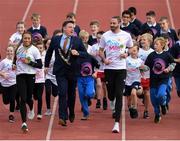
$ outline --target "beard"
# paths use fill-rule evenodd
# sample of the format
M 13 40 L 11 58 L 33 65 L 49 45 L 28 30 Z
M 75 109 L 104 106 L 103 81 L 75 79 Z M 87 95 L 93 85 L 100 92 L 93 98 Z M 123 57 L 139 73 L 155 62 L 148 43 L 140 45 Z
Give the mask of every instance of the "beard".
M 111 31 L 114 32 L 120 27 L 118 26 L 110 26 Z

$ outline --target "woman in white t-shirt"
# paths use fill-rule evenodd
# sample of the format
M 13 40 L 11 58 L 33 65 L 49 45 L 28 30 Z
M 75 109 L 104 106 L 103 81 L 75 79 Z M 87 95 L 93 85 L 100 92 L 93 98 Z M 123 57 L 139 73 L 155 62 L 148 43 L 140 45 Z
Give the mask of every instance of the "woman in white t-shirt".
M 35 118 L 34 117 L 34 113 L 32 96 L 35 80 L 36 68 L 42 68 L 42 64 L 41 57 L 39 50 L 32 44 L 32 36 L 30 32 L 24 32 L 22 36 L 22 43 L 17 49 L 15 54 L 14 65 L 14 69 L 16 64 L 16 73 L 17 77 L 16 78 L 18 91 L 20 95 L 20 109 L 22 121 L 22 126 L 21 128 L 23 132 L 28 132 L 28 128 L 26 122 L 26 115 L 27 111 L 26 106 L 26 102 L 29 106 L 30 110 L 28 114 L 28 118 L 31 119 Z
M 12 46 L 16 49 L 20 42 L 21 42 L 22 36 L 22 35 L 25 31 L 25 23 L 23 21 L 19 21 L 18 23 L 17 21 L 16 28 L 16 32 L 10 36 L 12 37 L 9 38 L 9 42 L 8 45 L 11 46 Z
M 3 102 L 6 106 L 6 104 L 10 104 L 9 111 L 10 111 L 9 118 L 9 122 L 14 122 L 15 120 L 14 116 L 15 102 L 15 98 L 17 90 L 16 83 L 16 77 L 15 70 L 12 69 L 12 65 L 14 54 L 14 48 L 12 46 L 7 48 L 7 54 L 6 58 L 1 61 L 0 64 L 0 82 L 2 86 L 2 92 Z

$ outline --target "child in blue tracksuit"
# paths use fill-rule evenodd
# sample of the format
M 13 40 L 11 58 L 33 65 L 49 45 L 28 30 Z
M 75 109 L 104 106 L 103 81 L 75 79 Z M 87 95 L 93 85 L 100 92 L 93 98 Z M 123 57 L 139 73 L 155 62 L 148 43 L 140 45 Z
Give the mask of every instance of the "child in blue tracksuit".
M 162 113 L 164 113 L 166 109 L 166 91 L 168 82 L 170 75 L 170 73 L 173 69 L 172 65 L 174 61 L 173 57 L 167 52 L 165 51 L 163 51 L 165 46 L 166 41 L 165 40 L 163 37 L 159 37 L 154 40 L 154 47 L 155 51 L 148 55 L 148 56 L 145 62 L 145 65 L 149 66 L 150 70 L 150 94 L 151 100 L 154 110 L 155 116 L 154 121 L 155 123 L 159 123 L 161 119 L 160 109 L 160 105 L 162 109 Z
M 77 82 L 79 95 L 80 101 L 82 107 L 83 117 L 82 116 L 81 120 L 86 120 L 90 117 L 89 116 L 88 100 L 94 97 L 95 90 L 94 89 L 94 80 L 93 75 L 94 71 L 94 67 L 98 68 L 99 66 L 98 61 L 90 55 L 88 53 L 86 56 L 80 57 L 78 58 L 77 65 Z

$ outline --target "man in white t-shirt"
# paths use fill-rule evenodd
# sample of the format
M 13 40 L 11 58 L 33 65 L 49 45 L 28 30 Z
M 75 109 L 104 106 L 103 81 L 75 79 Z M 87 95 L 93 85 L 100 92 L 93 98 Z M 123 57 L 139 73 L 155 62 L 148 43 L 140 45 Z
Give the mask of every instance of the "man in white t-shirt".
M 105 79 L 107 87 L 108 93 L 108 99 L 109 97 L 111 107 L 113 107 L 113 103 L 115 103 L 115 108 L 111 109 L 113 110 L 113 117 L 115 118 L 115 122 L 114 126 L 112 130 L 113 133 L 119 133 L 119 125 L 120 117 L 122 109 L 122 97 L 125 84 L 126 72 L 126 63 L 125 58 L 127 57 L 126 48 L 127 47 L 131 47 L 133 46 L 133 42 L 131 37 L 130 34 L 124 31 L 120 30 L 120 23 L 121 21 L 119 16 L 115 16 L 111 18 L 110 25 L 110 30 L 103 34 L 103 35 L 100 42 L 100 55 L 105 65 Z M 106 56 L 105 58 L 104 52 L 105 51 Z

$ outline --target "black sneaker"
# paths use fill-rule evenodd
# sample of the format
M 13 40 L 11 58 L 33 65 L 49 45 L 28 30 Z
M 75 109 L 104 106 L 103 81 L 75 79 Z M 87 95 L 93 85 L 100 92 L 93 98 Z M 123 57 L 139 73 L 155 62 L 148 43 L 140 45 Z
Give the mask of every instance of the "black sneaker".
M 107 110 L 107 98 L 105 96 L 103 99 L 103 110 Z
M 155 123 L 160 123 L 161 117 L 160 115 L 155 115 L 154 122 Z
M 138 113 L 137 109 L 133 109 L 133 118 L 138 118 Z
M 10 123 L 14 123 L 15 121 L 15 119 L 13 115 L 9 115 L 9 121 Z
M 143 116 L 144 120 L 145 119 L 149 118 L 149 114 L 148 111 L 144 111 Z
M 100 108 L 101 106 L 101 104 L 100 99 L 97 99 L 96 108 Z
M 131 119 L 132 117 L 133 119 L 138 117 L 138 113 L 137 109 L 133 108 L 129 108 L 130 115 Z
M 166 115 L 167 112 L 166 105 L 161 105 L 161 109 L 162 115 Z

